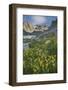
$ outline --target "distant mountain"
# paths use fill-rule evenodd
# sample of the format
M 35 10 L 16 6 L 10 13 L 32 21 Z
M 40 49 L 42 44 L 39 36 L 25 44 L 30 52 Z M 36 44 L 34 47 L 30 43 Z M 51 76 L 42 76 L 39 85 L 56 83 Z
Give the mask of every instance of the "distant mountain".
M 30 23 L 26 22 L 24 23 L 23 24 L 23 29 L 25 33 L 32 33 L 38 31 L 38 32 L 41 31 L 43 32 L 49 29 L 48 28 L 46 25 L 33 25 Z
M 43 37 L 45 37 L 52 33 L 56 34 L 54 35 L 57 36 L 57 20 L 56 20 L 52 21 L 52 22 L 50 27 L 48 27 L 45 25 L 34 25 L 34 26 L 30 23 L 24 23 L 23 34 L 25 36 L 26 36 L 29 35 L 27 36 L 31 35 L 35 35 L 37 39 L 38 38 L 45 36 Z
M 57 19 L 53 21 L 52 20 L 51 27 L 50 25 L 49 29 L 56 28 L 57 28 Z
M 34 31 L 43 31 L 41 32 L 48 30 L 48 27 L 45 25 L 34 25 Z

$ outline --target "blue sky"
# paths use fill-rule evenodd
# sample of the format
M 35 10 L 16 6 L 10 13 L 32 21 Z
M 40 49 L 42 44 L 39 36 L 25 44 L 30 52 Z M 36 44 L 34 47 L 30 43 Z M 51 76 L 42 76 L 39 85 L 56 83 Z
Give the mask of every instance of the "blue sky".
M 33 15 L 23 15 L 23 22 L 29 22 L 33 24 L 34 25 L 38 24 L 41 25 L 43 24 L 44 25 L 50 26 L 52 21 L 57 19 L 57 16 L 45 16 Z

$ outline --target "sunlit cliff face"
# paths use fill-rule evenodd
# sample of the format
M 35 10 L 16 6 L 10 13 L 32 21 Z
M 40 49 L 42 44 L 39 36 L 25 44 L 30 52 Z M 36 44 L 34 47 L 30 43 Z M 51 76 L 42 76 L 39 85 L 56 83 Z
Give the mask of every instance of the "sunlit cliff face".
M 33 25 L 30 23 L 24 23 L 23 25 L 23 29 L 27 32 L 32 33 L 34 30 Z

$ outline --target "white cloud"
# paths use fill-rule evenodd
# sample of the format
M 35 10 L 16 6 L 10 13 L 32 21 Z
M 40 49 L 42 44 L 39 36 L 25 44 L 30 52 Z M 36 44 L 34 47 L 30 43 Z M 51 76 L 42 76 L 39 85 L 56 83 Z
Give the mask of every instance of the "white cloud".
M 32 18 L 33 24 L 41 24 L 45 22 L 46 22 L 46 18 L 42 16 L 33 16 Z

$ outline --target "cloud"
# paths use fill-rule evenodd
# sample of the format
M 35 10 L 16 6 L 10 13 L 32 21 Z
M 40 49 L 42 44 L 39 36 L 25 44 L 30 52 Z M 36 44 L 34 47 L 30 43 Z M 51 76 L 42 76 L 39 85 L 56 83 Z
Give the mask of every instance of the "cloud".
M 34 24 L 42 24 L 46 22 L 46 18 L 43 16 L 32 16 L 33 25 Z

